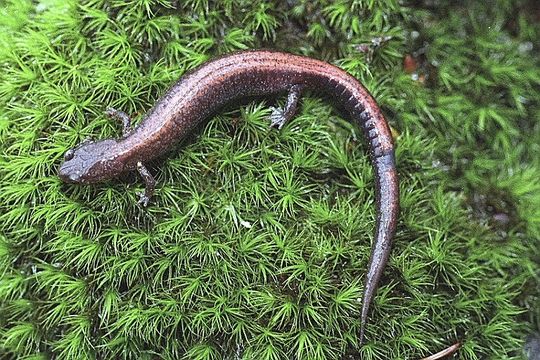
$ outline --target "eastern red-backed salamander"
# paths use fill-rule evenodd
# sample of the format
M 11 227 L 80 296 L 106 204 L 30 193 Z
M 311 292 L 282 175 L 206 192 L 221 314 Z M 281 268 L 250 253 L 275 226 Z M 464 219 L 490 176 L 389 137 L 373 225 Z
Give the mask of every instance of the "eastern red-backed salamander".
M 395 231 L 399 205 L 398 179 L 395 164 L 393 140 L 389 127 L 374 99 L 357 79 L 335 66 L 319 60 L 281 52 L 265 50 L 239 52 L 217 58 L 184 75 L 156 104 L 137 127 L 131 129 L 131 120 L 125 113 L 112 109 L 108 110 L 109 115 L 119 118 L 124 124 L 124 135 L 118 139 L 107 139 L 94 142 L 85 142 L 66 152 L 63 163 L 59 170 L 59 176 L 65 182 L 85 184 L 99 182 L 117 177 L 122 172 L 137 169 L 145 181 L 147 187 L 139 200 L 143 205 L 147 204 L 154 190 L 155 181 L 143 164 L 169 150 L 173 144 L 188 135 L 194 128 L 224 105 L 238 98 L 282 92 L 288 92 L 288 100 L 284 109 L 275 109 L 270 117 L 273 126 L 281 127 L 294 115 L 300 94 L 304 88 L 320 91 L 329 96 L 349 113 L 350 117 L 362 128 L 368 144 L 376 177 L 376 211 L 375 240 L 367 272 L 362 306 L 360 338 L 362 342 L 369 309 L 379 280 L 389 256 L 393 236 Z

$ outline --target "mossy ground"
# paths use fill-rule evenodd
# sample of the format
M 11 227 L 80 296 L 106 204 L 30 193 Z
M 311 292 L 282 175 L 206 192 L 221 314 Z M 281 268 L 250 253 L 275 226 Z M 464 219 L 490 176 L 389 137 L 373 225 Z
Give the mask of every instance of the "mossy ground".
M 43 359 L 128 358 L 205 359 L 416 359 L 462 341 L 458 359 L 519 359 L 525 334 L 539 328 L 540 129 L 537 7 L 525 1 L 496 1 L 454 5 L 432 2 L 398 5 L 397 1 L 378 2 L 366 0 L 315 1 L 93 0 L 78 2 L 72 0 L 0 1 L 0 256 L 3 269 L 0 284 L 0 352 L 8 358 Z M 136 206 L 136 192 L 143 188 L 136 175 L 98 186 L 81 187 L 61 184 L 55 173 L 64 151 L 88 137 L 118 136 L 121 127 L 103 115 L 108 106 L 119 108 L 139 118 L 181 74 L 217 54 L 258 46 L 276 48 L 333 61 L 359 78 L 375 96 L 397 134 L 402 211 L 391 258 L 372 308 L 365 346 L 358 346 L 360 300 L 374 223 L 373 175 L 360 132 L 322 99 L 307 94 L 297 117 L 280 132 L 268 129 L 269 99 L 235 105 L 217 116 L 165 158 L 150 164 L 159 184 L 149 209 Z M 405 72 L 401 62 L 407 53 L 418 59 L 414 76 Z M 392 36 L 379 47 L 372 46 L 371 38 Z M 358 50 L 358 44 L 371 44 L 368 54 Z

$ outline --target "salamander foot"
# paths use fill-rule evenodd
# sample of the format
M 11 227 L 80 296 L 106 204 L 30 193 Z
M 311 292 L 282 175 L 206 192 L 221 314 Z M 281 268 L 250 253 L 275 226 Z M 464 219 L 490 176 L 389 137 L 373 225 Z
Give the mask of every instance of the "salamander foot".
M 271 123 L 270 127 L 276 127 L 280 129 L 293 117 L 296 112 L 299 98 L 301 94 L 303 87 L 302 85 L 293 85 L 289 90 L 287 102 L 284 109 L 273 107 L 271 107 L 272 111 L 270 118 Z
M 130 117 L 124 112 L 110 107 L 106 109 L 105 114 L 110 117 L 115 119 L 121 121 L 123 126 L 122 133 L 123 136 L 126 136 L 131 130 L 131 125 L 132 121 Z
M 288 120 L 285 116 L 284 112 L 281 108 L 271 107 L 269 108 L 273 111 L 272 112 L 270 116 L 270 120 L 271 122 L 270 127 L 276 127 L 280 129 L 285 125 Z
M 137 169 L 139 173 L 143 179 L 145 183 L 145 191 L 138 193 L 139 197 L 138 204 L 142 205 L 143 207 L 147 206 L 154 192 L 156 181 L 145 166 L 141 162 L 137 162 Z
M 140 192 L 137 192 L 138 197 L 139 195 L 139 199 L 137 203 L 143 207 L 147 207 L 149 203 L 150 199 L 151 198 L 147 196 L 144 191 Z

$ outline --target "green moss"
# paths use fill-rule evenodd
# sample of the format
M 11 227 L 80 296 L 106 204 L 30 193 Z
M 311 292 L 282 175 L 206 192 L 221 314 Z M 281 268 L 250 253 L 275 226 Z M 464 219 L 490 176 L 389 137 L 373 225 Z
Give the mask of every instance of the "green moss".
M 230 0 L 220 2 L 151 0 L 4 1 L 0 13 L 0 259 L 3 269 L 0 281 L 0 351 L 15 358 L 74 358 L 256 359 L 421 358 L 461 340 L 458 359 L 519 359 L 524 336 L 539 325 L 540 161 L 538 49 L 533 48 L 539 32 L 526 2 L 493 1 L 485 4 L 402 7 L 395 1 L 307 1 L 285 2 Z M 142 186 L 135 175 L 90 188 L 61 184 L 55 173 L 64 151 L 87 137 L 118 136 L 120 126 L 103 115 L 108 106 L 119 108 L 139 118 L 180 75 L 217 54 L 256 47 L 272 47 L 325 59 L 340 65 L 364 82 L 383 108 L 393 128 L 399 132 L 397 154 L 400 177 L 402 211 L 391 258 L 373 305 L 365 346 L 358 347 L 360 301 L 374 225 L 373 175 L 360 131 L 341 118 L 329 103 L 309 94 L 303 99 L 301 113 L 280 132 L 268 129 L 269 100 L 240 104 L 217 116 L 166 157 L 149 165 L 159 184 L 150 208 L 139 209 L 135 201 Z M 403 71 L 402 60 L 407 53 L 417 57 L 419 82 Z M 383 35 L 391 39 L 363 54 L 357 47 Z

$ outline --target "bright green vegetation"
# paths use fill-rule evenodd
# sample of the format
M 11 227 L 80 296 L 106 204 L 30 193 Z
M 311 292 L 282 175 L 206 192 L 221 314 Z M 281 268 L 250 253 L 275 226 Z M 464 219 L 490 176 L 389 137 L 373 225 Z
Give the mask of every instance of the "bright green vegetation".
M 433 7 L 400 7 L 397 1 L 343 0 L 252 1 L 164 0 L 42 0 L 0 0 L 0 291 L 0 352 L 8 358 L 35 359 L 359 359 L 413 359 L 432 354 L 462 339 L 459 359 L 520 359 L 524 336 L 539 327 L 540 149 L 538 35 L 532 1 L 494 1 L 456 7 L 430 2 Z M 65 151 L 87 137 L 118 136 L 121 126 L 103 115 L 109 105 L 140 117 L 179 75 L 217 54 L 255 47 L 272 47 L 333 61 L 362 80 L 377 99 L 399 136 L 397 154 L 401 183 L 402 212 L 391 259 L 373 305 L 365 347 L 358 347 L 360 301 L 374 223 L 373 175 L 361 134 L 325 101 L 308 93 L 297 117 L 280 132 L 267 129 L 271 99 L 257 100 L 228 108 L 168 155 L 149 166 L 160 184 L 148 210 L 135 205 L 142 186 L 136 175 L 98 186 L 81 187 L 61 184 L 54 173 Z M 427 75 L 423 84 L 404 72 L 402 62 L 407 53 L 419 58 L 418 73 Z M 393 36 L 369 56 L 354 48 L 378 36 Z

